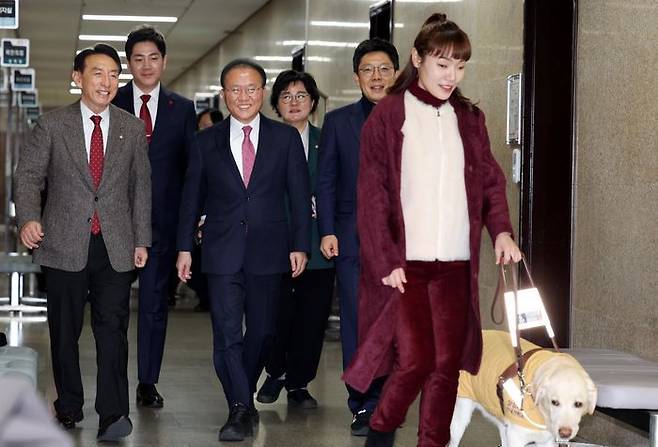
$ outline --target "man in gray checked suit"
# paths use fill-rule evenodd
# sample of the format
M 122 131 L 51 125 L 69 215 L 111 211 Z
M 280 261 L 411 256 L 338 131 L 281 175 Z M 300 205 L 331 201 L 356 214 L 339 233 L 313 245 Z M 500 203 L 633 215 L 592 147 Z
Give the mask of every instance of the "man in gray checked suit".
M 78 341 L 82 328 L 85 303 L 90 301 L 92 326 L 97 348 L 97 391 L 95 407 L 100 417 L 98 439 L 102 441 L 116 441 L 132 432 L 132 424 L 129 417 L 127 366 L 128 352 L 127 330 L 128 326 L 130 286 L 135 277 L 134 268 L 144 266 L 147 259 L 146 247 L 151 245 L 151 180 L 144 126 L 140 119 L 110 104 L 117 91 L 121 64 L 117 52 L 110 46 L 98 43 L 94 48 L 84 50 L 75 57 L 72 80 L 82 89 L 81 101 L 46 114 L 40 118 L 22 150 L 14 179 L 14 196 L 21 241 L 34 251 L 34 262 L 42 266 L 48 287 L 48 318 L 54 379 L 58 395 L 54 404 L 59 423 L 69 430 L 82 420 L 84 399 L 79 364 Z M 41 194 L 47 184 L 46 208 L 41 209 Z

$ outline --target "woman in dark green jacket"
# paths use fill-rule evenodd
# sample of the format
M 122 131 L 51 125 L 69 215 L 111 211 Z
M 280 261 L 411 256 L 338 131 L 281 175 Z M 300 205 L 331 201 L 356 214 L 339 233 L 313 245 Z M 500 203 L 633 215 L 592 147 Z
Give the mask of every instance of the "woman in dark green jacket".
M 288 405 L 307 409 L 316 408 L 318 404 L 308 391 L 307 384 L 315 378 L 319 362 L 334 289 L 335 271 L 333 263 L 322 257 L 315 211 L 315 198 L 314 194 L 320 131 L 307 120 L 317 107 L 320 92 L 311 74 L 288 70 L 279 74 L 272 88 L 271 105 L 284 122 L 293 126 L 299 131 L 303 143 L 308 164 L 311 186 L 313 218 L 311 252 L 306 270 L 298 277 L 285 276 L 280 301 L 276 335 L 266 362 L 267 379 L 257 393 L 257 400 L 262 403 L 271 403 L 277 400 L 284 386 L 287 390 Z

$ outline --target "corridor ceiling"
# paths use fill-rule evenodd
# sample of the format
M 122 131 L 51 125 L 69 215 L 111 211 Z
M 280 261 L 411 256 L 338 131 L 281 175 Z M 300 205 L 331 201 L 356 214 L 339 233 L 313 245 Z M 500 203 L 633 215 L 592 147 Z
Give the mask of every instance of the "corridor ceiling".
M 19 14 L 19 26 L 16 37 L 30 39 L 30 67 L 35 68 L 39 99 L 43 107 L 63 106 L 71 102 L 77 97 L 69 93 L 73 60 L 77 50 L 93 45 L 95 41 L 79 41 L 78 35 L 126 35 L 141 23 L 137 22 L 90 21 L 82 20 L 82 14 L 161 16 L 171 16 L 179 18 L 176 23 L 153 23 L 165 36 L 167 44 L 167 67 L 162 80 L 166 84 L 176 78 L 265 4 L 267 0 L 21 0 Z M 121 52 L 124 48 L 124 42 L 107 42 Z

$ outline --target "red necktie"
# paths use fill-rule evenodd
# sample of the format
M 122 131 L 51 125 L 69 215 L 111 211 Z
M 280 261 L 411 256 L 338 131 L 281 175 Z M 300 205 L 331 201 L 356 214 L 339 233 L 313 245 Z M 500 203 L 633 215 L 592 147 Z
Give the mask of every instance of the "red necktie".
M 252 129 L 250 126 L 244 126 L 242 129 L 244 133 L 244 138 L 242 144 L 243 177 L 243 179 L 245 186 L 248 186 L 251 175 L 253 170 L 255 159 L 255 152 L 254 147 L 249 137 Z
M 148 110 L 147 102 L 150 100 L 151 96 L 145 94 L 140 96 L 142 103 L 140 110 L 139 118 L 144 121 L 147 140 L 148 143 L 150 143 L 152 134 L 152 121 L 149 109 Z
M 100 126 L 101 116 L 94 115 L 90 118 L 94 123 L 94 128 L 92 132 L 91 138 L 89 162 L 91 176 L 96 189 L 98 189 L 102 176 L 104 160 L 102 131 Z M 98 235 L 101 230 L 100 222 L 96 211 L 94 211 L 91 224 L 91 234 Z

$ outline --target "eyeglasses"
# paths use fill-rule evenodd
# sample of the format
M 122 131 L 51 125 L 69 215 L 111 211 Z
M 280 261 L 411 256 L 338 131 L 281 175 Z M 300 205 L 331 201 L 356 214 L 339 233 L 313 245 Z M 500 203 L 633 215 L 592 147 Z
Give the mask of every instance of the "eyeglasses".
M 305 92 L 299 92 L 295 94 L 294 95 L 290 93 L 284 93 L 280 95 L 280 98 L 283 103 L 287 104 L 293 101 L 300 103 L 305 101 L 310 95 L 309 93 Z
M 244 88 L 238 87 L 233 87 L 225 91 L 234 99 L 237 99 L 240 95 L 241 92 L 245 92 L 248 96 L 253 98 L 259 90 L 262 90 L 262 87 L 249 86 Z
M 395 72 L 394 67 L 386 64 L 383 64 L 378 66 L 370 65 L 365 65 L 359 68 L 359 72 L 366 78 L 370 78 L 376 73 L 374 72 L 378 70 L 381 77 L 384 78 L 389 78 L 393 76 Z

